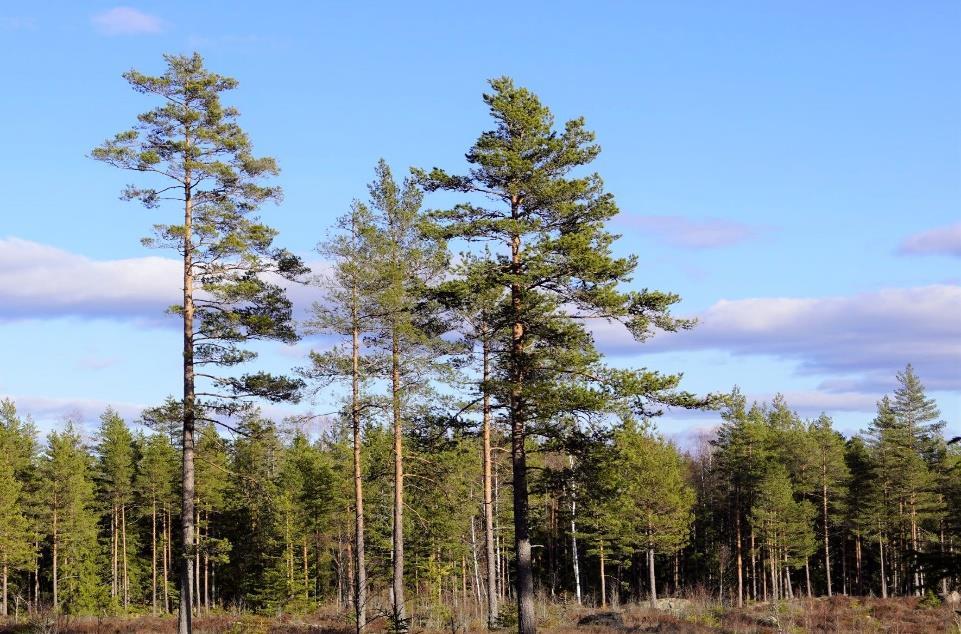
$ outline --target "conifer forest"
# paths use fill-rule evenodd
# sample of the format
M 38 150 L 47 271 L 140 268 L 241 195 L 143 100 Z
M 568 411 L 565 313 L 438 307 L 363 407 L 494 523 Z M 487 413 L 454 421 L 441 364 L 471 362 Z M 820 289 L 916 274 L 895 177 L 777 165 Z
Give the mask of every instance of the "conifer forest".
M 121 170 L 129 184 L 120 194 L 141 215 L 144 245 L 182 263 L 182 296 L 164 319 L 177 324 L 183 389 L 132 418 L 107 407 L 95 427 L 72 420 L 44 429 L 12 398 L 0 404 L 0 553 L 3 626 L 12 631 L 302 631 L 359 632 L 578 631 L 889 631 L 896 605 L 921 619 L 915 631 L 950 631 L 961 626 L 955 607 L 961 584 L 961 444 L 907 355 L 857 433 L 840 433 L 830 415 L 802 417 L 784 395 L 759 403 L 746 396 L 752 387 L 728 385 L 708 394 L 688 389 L 680 368 L 631 367 L 598 351 L 597 327 L 620 328 L 636 341 L 665 340 L 700 325 L 676 311 L 682 289 L 645 289 L 642 257 L 615 255 L 617 200 L 593 166 L 602 143 L 584 118 L 556 119 L 551 107 L 576 112 L 578 103 L 548 104 L 506 75 L 478 85 L 488 123 L 431 164 L 411 167 L 378 162 L 356 180 L 356 199 L 332 226 L 316 226 L 316 266 L 287 248 L 270 220 L 285 211 L 276 178 L 284 159 L 259 155 L 242 122 L 234 78 L 219 74 L 195 54 L 163 56 L 151 74 L 132 69 L 114 83 L 115 94 L 133 89 L 144 106 L 79 147 L 107 179 Z M 659 419 L 666 412 L 701 412 L 715 427 L 690 441 L 678 441 Z M 263 342 L 306 345 L 309 350 L 280 374 L 257 365 Z M 275 418 L 269 405 L 313 403 L 310 415 Z M 847 611 L 823 629 L 804 618 L 818 609 Z M 301 315 L 289 294 L 304 287 L 318 299 Z

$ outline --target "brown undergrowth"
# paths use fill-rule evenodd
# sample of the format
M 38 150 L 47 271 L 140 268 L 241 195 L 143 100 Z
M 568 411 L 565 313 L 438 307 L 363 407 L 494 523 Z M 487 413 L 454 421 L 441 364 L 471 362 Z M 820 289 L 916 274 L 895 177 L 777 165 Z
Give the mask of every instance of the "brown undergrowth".
M 740 608 L 727 608 L 703 597 L 672 606 L 670 610 L 655 610 L 643 605 L 629 605 L 617 610 L 601 610 L 560 603 L 539 603 L 537 612 L 541 631 L 557 634 L 604 634 L 618 632 L 640 633 L 651 632 L 686 634 L 729 633 L 733 634 L 806 633 L 897 634 L 961 634 L 961 613 L 948 606 L 927 607 L 916 598 L 885 599 L 837 596 L 832 598 L 804 599 L 774 603 L 757 603 Z M 194 631 L 200 634 L 292 634 L 296 633 L 347 634 L 354 631 L 343 614 L 329 609 L 312 615 L 269 617 L 247 614 L 217 614 L 194 619 Z M 65 617 L 54 618 L 47 614 L 34 616 L 18 624 L 0 625 L 0 633 L 70 633 L 87 634 L 168 633 L 177 631 L 175 618 L 144 616 L 123 618 Z M 412 625 L 411 633 L 428 634 L 482 632 L 483 626 L 474 618 L 452 618 L 445 623 L 421 621 Z M 383 632 L 385 623 L 377 621 L 369 628 L 369 632 Z

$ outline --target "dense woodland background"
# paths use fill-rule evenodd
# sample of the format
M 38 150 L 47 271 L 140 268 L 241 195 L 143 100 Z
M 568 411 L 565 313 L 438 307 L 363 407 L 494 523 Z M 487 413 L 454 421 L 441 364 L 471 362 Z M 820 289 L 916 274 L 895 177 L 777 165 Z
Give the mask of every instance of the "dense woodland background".
M 534 631 L 533 599 L 604 606 L 676 596 L 709 595 L 729 605 L 835 594 L 893 596 L 945 593 L 961 582 L 961 446 L 942 435 L 946 424 L 910 364 L 896 375 L 898 389 L 879 398 L 876 417 L 846 439 L 826 415 L 804 421 L 781 396 L 768 403 L 749 403 L 739 390 L 699 396 L 679 390 L 681 375 L 610 367 L 593 345 L 590 320 L 619 321 L 638 339 L 696 326 L 668 312 L 679 298 L 670 292 L 620 290 L 637 273 L 637 258 L 613 258 L 605 225 L 619 210 L 597 174 L 579 174 L 601 151 L 580 118 L 559 127 L 535 95 L 501 77 L 484 97 L 495 123 L 468 151 L 466 175 L 416 169 L 400 183 L 384 161 L 377 164 L 366 202 L 357 201 L 319 243 L 328 271 L 312 276 L 297 257 L 272 245 L 276 233 L 254 215 L 264 202 L 280 200 L 280 190 L 260 183 L 278 172 L 274 159 L 254 157 L 234 111 L 218 99 L 237 82 L 208 72 L 196 56 L 168 56 L 165 75 L 126 74 L 132 87 L 162 103 L 92 153 L 92 158 L 161 182 L 127 187 L 125 198 L 184 212 L 184 223 L 157 225 L 147 245 L 174 249 L 184 260 L 184 304 L 171 309 L 184 323 L 184 392 L 129 422 L 107 409 L 95 433 L 70 420 L 44 437 L 11 400 L 0 405 L 0 554 L 4 616 L 50 608 L 71 614 L 181 613 L 181 631 L 189 631 L 190 615 L 227 609 L 276 615 L 336 607 L 358 627 L 381 619 L 397 631 L 459 613 L 486 624 Z M 261 372 L 245 343 L 260 340 L 296 341 L 302 334 L 322 335 L 316 350 L 286 377 Z M 655 423 L 665 407 L 715 410 L 719 427 L 692 446 L 677 447 Z M 304 399 L 334 404 L 332 411 L 318 420 L 264 418 L 255 403 Z M 294 283 L 315 285 L 323 297 L 299 324 L 284 290 Z M 446 209 L 425 209 L 424 196 L 437 191 L 464 198 Z
M 783 400 L 749 406 L 736 393 L 713 439 L 683 452 L 645 424 L 620 424 L 568 453 L 538 442 L 532 453 L 532 524 L 537 592 L 555 600 L 575 601 L 578 582 L 584 602 L 602 604 L 600 568 L 603 555 L 608 604 L 645 599 L 649 588 L 646 554 L 652 543 L 657 592 L 673 595 L 703 590 L 737 603 L 740 588 L 744 600 L 827 594 L 829 579 L 833 593 L 906 595 L 957 586 L 961 512 L 961 450 L 946 446 L 932 405 L 909 368 L 893 398 L 884 397 L 863 433 L 847 439 L 832 429 L 830 417 L 802 421 Z M 183 549 L 176 536 L 180 458 L 176 430 L 133 429 L 114 412 L 106 411 L 95 435 L 84 437 L 73 421 L 40 440 L 34 426 L 6 400 L 1 409 L 0 544 L 9 612 L 52 601 L 55 583 L 61 609 L 81 614 L 165 612 L 176 606 L 173 562 Z M 352 480 L 350 437 L 342 425 L 314 440 L 291 426 L 250 415 L 226 438 L 211 424 L 203 426 L 198 443 L 198 609 L 236 607 L 270 613 L 308 611 L 334 603 L 347 609 L 351 591 Z M 483 614 L 483 519 L 479 439 L 468 429 L 446 432 L 431 428 L 412 430 L 407 439 L 408 578 L 421 614 L 460 609 Z M 392 437 L 373 416 L 364 429 L 368 561 L 372 594 L 386 612 L 391 553 Z M 507 602 L 510 593 L 512 541 L 505 438 L 497 432 L 494 447 L 497 590 Z

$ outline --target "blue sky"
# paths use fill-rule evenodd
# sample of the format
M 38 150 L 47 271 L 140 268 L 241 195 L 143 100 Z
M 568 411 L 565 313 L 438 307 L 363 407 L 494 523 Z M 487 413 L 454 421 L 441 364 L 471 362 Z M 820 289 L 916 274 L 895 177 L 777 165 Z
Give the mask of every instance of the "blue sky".
M 129 415 L 179 389 L 176 323 L 160 314 L 178 295 L 171 254 L 143 249 L 138 239 L 173 210 L 147 211 L 117 198 L 130 177 L 85 158 L 90 149 L 154 104 L 130 90 L 119 74 L 132 67 L 147 73 L 163 72 L 162 52 L 201 52 L 210 68 L 241 80 L 227 101 L 239 107 L 257 151 L 277 157 L 287 200 L 262 214 L 280 233 L 279 242 L 313 260 L 312 247 L 364 187 L 381 155 L 400 173 L 412 165 L 460 170 L 467 147 L 491 123 L 480 98 L 487 78 L 505 74 L 534 90 L 561 120 L 584 114 L 604 150 L 595 164 L 623 211 L 612 227 L 623 235 L 616 250 L 640 256 L 634 285 L 676 291 L 685 298 L 678 311 L 701 319 L 697 331 L 634 346 L 613 328 L 597 334 L 614 363 L 685 372 L 685 386 L 696 391 L 726 391 L 736 382 L 749 395 L 764 399 L 779 391 L 806 417 L 826 409 L 847 432 L 865 426 L 878 396 L 893 388 L 895 372 L 911 361 L 938 401 L 950 428 L 961 431 L 961 81 L 961 6 L 957 2 L 507 3 L 358 3 L 8 2 L 0 6 L 0 67 L 6 86 L 0 105 L 2 123 L 0 245 L 0 390 L 46 425 L 73 411 L 90 420 L 109 402 Z M 277 370 L 300 364 L 309 341 L 295 348 L 265 347 L 263 364 Z M 660 424 L 667 433 L 687 433 L 713 425 L 713 414 L 671 415 Z

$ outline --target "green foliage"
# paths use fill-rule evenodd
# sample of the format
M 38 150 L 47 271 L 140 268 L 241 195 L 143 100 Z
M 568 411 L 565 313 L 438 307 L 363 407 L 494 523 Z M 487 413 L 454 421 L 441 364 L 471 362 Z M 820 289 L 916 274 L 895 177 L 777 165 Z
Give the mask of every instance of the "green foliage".
M 45 520 L 50 548 L 57 548 L 58 570 L 58 607 L 67 613 L 86 614 L 93 613 L 107 601 L 98 563 L 101 553 L 97 538 L 97 520 L 91 457 L 72 423 L 68 422 L 63 431 L 49 434 L 47 447 L 41 463 L 41 473 L 44 484 L 43 494 L 47 505 Z
M 264 179 L 280 172 L 273 158 L 253 156 L 251 141 L 237 122 L 238 109 L 221 104 L 221 94 L 237 87 L 236 80 L 207 71 L 199 54 L 189 56 L 165 55 L 166 73 L 153 77 L 132 69 L 123 76 L 135 91 L 161 99 L 162 104 L 138 116 L 138 124 L 92 150 L 91 158 L 119 168 L 140 173 L 146 184 L 128 186 L 122 195 L 129 200 L 137 200 L 150 209 L 169 201 L 181 204 L 184 212 L 184 223 L 155 224 L 154 237 L 143 240 L 146 246 L 175 249 L 182 257 L 193 286 L 185 291 L 189 315 L 196 325 L 191 342 L 196 365 L 231 367 L 249 363 L 257 354 L 240 346 L 255 340 L 274 340 L 292 344 L 297 338 L 289 299 L 279 281 L 297 279 L 308 271 L 301 261 L 290 252 L 272 245 L 277 232 L 259 220 L 255 213 L 264 202 L 281 200 L 281 188 L 260 183 Z M 209 409 L 230 414 L 245 408 L 246 398 L 258 397 L 274 401 L 296 399 L 302 381 L 261 372 L 232 377 L 201 372 L 212 388 L 199 394 Z M 171 307 L 174 313 L 184 315 L 183 305 Z

